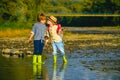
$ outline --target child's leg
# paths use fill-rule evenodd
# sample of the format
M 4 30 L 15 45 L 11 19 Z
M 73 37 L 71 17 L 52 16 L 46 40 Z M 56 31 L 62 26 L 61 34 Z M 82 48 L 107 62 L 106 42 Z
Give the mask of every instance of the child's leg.
M 44 41 L 38 40 L 34 40 L 34 55 L 35 55 L 37 56 L 33 56 L 33 62 L 35 63 L 39 62 L 37 63 L 42 63 L 42 53 L 44 45 Z M 35 60 L 36 60 L 36 61 L 35 62 Z
M 38 55 L 38 63 L 40 63 L 41 65 L 42 61 L 42 55 Z
M 34 40 L 34 54 L 38 55 L 40 51 L 39 52 L 40 45 L 40 41 L 38 40 Z
M 60 42 L 56 42 L 56 45 L 60 52 L 63 57 L 65 55 L 63 42 L 62 41 Z
M 64 47 L 62 40 L 61 42 L 56 43 L 57 47 L 60 51 L 61 54 L 63 58 L 63 60 L 66 64 L 67 62 L 67 60 L 65 56 Z
M 38 63 L 42 63 L 42 54 L 44 46 L 44 41 L 42 40 L 40 40 L 40 42 L 38 46 L 39 46 L 39 50 L 38 48 L 39 52 L 37 53 L 39 53 L 38 58 Z
M 52 52 L 53 56 L 53 60 L 55 64 L 57 61 L 57 48 L 55 42 L 53 42 L 52 44 L 53 50 L 53 54 Z
M 37 55 L 33 55 L 33 64 L 36 64 L 37 62 Z
M 44 41 L 42 40 L 40 40 L 40 42 L 38 46 L 39 46 L 39 54 L 42 55 L 44 46 Z
M 53 56 L 57 56 L 57 47 L 55 43 L 56 42 L 52 42 L 53 53 L 52 51 Z
M 38 40 L 34 40 L 34 50 L 33 59 L 33 63 L 36 64 L 37 62 L 38 56 L 37 56 L 39 52 L 39 48 L 38 44 L 39 46 L 39 41 Z

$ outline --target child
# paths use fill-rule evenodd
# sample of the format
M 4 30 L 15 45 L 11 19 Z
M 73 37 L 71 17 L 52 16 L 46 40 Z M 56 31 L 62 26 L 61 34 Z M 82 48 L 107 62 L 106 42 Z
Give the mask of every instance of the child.
M 62 56 L 64 64 L 65 63 L 67 63 L 67 60 L 65 56 L 64 47 L 62 39 L 61 32 L 62 28 L 61 30 L 61 25 L 59 24 L 57 24 L 57 18 L 53 16 L 52 16 L 48 17 L 47 25 L 48 24 L 49 24 L 46 35 L 49 39 L 50 36 L 52 42 L 53 52 L 53 60 L 55 64 L 57 60 L 57 50 L 58 48 Z
M 42 13 L 40 14 L 38 14 L 37 18 L 38 22 L 34 24 L 33 28 L 32 29 L 30 37 L 28 41 L 31 42 L 34 35 L 34 50 L 33 59 L 33 63 L 36 63 L 34 64 L 38 63 L 42 63 L 42 53 L 44 45 L 44 41 L 45 43 L 44 38 L 44 37 L 46 30 L 45 21 L 46 23 L 46 16 Z

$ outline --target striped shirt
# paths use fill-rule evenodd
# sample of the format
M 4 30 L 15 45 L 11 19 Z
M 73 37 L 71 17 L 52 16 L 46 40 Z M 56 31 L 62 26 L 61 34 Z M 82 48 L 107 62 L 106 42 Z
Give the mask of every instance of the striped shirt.
M 38 22 L 36 23 L 35 23 L 32 29 L 31 33 L 34 34 L 34 40 L 44 40 L 44 37 L 46 32 L 46 28 L 45 24 L 40 24 L 42 23 Z

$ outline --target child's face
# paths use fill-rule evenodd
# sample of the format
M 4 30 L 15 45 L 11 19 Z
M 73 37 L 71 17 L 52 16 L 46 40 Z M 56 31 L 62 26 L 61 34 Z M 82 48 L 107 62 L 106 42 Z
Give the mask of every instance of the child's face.
M 49 20 L 47 20 L 47 24 L 52 25 L 53 23 Z
M 46 20 L 41 20 L 40 22 L 43 24 L 45 24 Z

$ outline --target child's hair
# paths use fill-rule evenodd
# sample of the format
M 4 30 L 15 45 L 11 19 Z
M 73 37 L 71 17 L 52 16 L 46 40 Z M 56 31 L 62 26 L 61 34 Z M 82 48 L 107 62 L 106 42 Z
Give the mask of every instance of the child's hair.
M 46 16 L 42 13 L 39 13 L 37 16 L 37 20 L 40 22 L 42 20 L 46 20 Z

